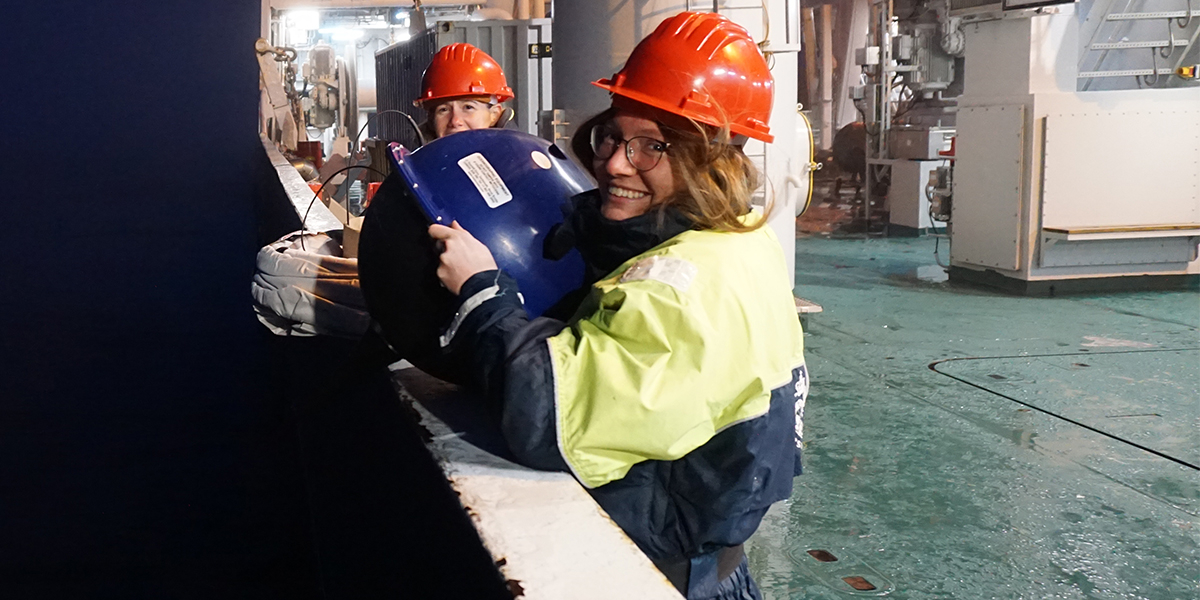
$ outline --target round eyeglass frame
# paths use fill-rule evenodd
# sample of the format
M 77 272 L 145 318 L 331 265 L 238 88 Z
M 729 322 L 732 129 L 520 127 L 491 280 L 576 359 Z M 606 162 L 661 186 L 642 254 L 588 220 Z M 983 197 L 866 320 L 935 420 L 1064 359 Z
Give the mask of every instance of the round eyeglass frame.
M 601 160 L 609 160 L 623 143 L 625 147 L 626 159 L 638 172 L 646 172 L 655 168 L 669 151 L 671 144 L 665 141 L 646 136 L 635 136 L 628 139 L 620 138 L 609 132 L 603 131 L 604 125 L 598 125 L 592 128 L 590 136 L 590 145 L 596 159 Z M 663 148 L 648 166 L 639 165 L 640 157 L 652 156 L 654 153 L 647 153 L 645 149 L 635 150 L 634 140 L 645 140 L 650 143 L 661 144 Z M 601 155 L 600 146 L 610 139 L 614 142 L 611 152 L 606 155 Z M 644 144 L 635 144 L 639 148 L 644 148 Z

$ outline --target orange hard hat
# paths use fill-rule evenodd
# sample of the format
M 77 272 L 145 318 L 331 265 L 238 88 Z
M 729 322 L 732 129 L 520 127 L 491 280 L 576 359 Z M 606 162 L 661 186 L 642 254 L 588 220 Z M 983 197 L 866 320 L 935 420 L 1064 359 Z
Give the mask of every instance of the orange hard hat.
M 505 76 L 499 64 L 489 55 L 475 46 L 464 43 L 454 43 L 440 49 L 423 75 L 421 97 L 413 103 L 419 105 L 430 101 L 461 96 L 494 96 L 500 102 L 513 98 L 513 91 L 507 84 Z
M 732 132 L 768 142 L 773 141 L 768 124 L 773 98 L 773 79 L 762 53 L 744 28 L 715 13 L 683 12 L 663 22 L 635 48 L 623 68 L 610 79 L 602 79 L 592 83 L 619 96 L 703 123 L 719 127 L 727 125 Z

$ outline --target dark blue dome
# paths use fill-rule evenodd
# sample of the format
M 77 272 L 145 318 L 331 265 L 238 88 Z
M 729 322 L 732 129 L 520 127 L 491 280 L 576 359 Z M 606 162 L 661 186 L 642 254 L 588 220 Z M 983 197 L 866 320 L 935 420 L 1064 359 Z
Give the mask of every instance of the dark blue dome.
M 562 206 L 570 197 L 595 187 L 590 178 L 557 147 L 545 140 L 522 132 L 498 129 L 483 129 L 457 133 L 434 141 L 412 152 L 397 143 L 390 144 L 390 155 L 397 171 L 432 222 L 448 225 L 456 220 L 491 250 L 499 267 L 518 281 L 530 317 L 538 316 L 569 292 L 582 286 L 584 268 L 579 254 L 573 250 L 560 260 L 549 260 L 542 255 L 545 238 L 550 229 L 563 220 Z

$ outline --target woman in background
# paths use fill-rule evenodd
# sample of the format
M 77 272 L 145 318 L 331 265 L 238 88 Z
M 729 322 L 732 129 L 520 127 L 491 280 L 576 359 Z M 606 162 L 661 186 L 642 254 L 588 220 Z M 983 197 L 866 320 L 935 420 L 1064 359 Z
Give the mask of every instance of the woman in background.
M 426 139 L 438 139 L 460 131 L 504 126 L 511 116 L 502 103 L 515 97 L 498 63 L 488 54 L 476 47 L 465 43 L 455 43 L 444 47 L 437 52 L 422 78 L 422 95 L 414 104 L 424 109 L 429 116 L 422 126 L 422 132 Z

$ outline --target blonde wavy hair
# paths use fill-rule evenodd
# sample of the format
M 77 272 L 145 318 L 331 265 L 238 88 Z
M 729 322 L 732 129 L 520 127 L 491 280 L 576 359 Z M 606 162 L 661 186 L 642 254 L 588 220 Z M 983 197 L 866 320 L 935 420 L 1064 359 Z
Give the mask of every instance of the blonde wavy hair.
M 759 180 L 758 170 L 731 137 L 728 127 L 719 128 L 663 113 L 655 120 L 669 145 L 667 153 L 677 188 L 676 192 L 650 209 L 661 211 L 674 207 L 702 229 L 735 232 L 753 231 L 766 224 L 772 209 L 770 202 L 763 209 L 764 218 L 744 223 L 742 217 L 752 209 L 752 197 Z M 591 167 L 595 158 L 591 146 L 591 132 L 594 127 L 605 124 L 615 116 L 619 109 L 614 107 L 589 118 L 571 138 L 571 149 L 584 164 Z

